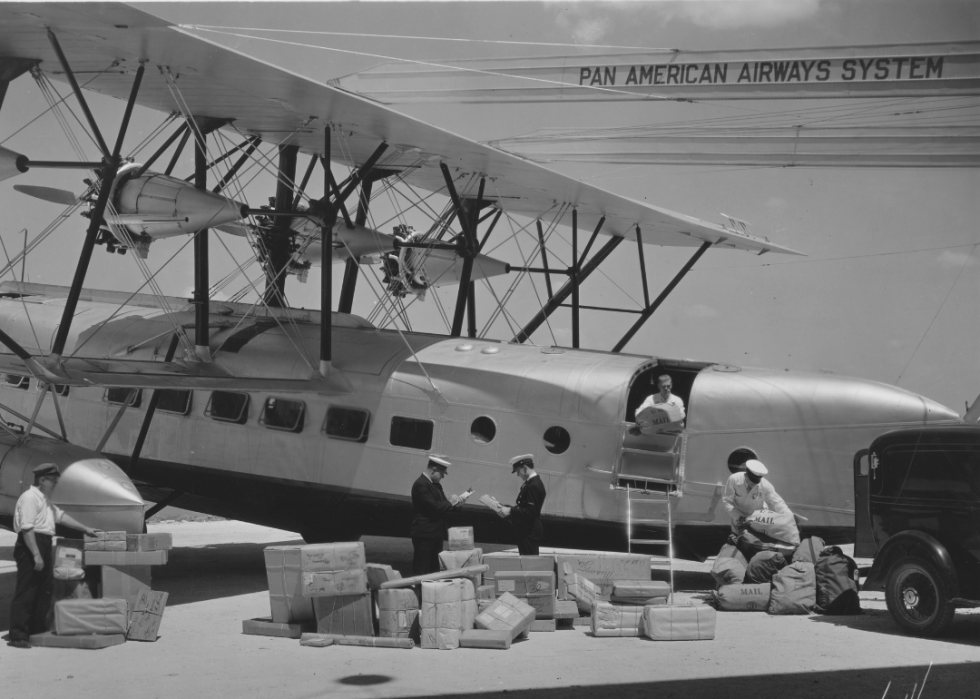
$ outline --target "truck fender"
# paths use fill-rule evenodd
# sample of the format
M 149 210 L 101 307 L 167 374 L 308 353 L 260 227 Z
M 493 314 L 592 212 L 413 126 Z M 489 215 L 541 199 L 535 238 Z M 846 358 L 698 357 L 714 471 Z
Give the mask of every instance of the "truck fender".
M 951 556 L 945 546 L 931 535 L 917 530 L 906 530 L 891 536 L 879 550 L 875 557 L 872 567 L 862 587 L 862 591 L 883 591 L 887 575 L 895 558 L 906 553 L 913 553 L 929 560 L 939 567 L 946 570 L 952 577 L 958 590 L 957 572 Z

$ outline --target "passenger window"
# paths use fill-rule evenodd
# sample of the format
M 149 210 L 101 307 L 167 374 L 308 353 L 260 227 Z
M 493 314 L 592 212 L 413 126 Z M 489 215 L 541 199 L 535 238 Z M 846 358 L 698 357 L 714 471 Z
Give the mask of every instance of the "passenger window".
M 54 385 L 54 389 L 57 394 L 61 396 L 69 396 L 70 386 L 68 385 Z
M 330 438 L 359 442 L 367 441 L 370 414 L 367 410 L 348 408 L 337 406 L 332 406 L 328 408 L 323 430 Z
M 259 422 L 269 428 L 294 432 L 302 432 L 305 410 L 305 402 L 270 397 L 265 402 Z
M 545 447 L 551 454 L 562 454 L 570 447 L 570 434 L 565 428 L 558 426 L 552 426 L 545 431 L 544 436 Z
M 471 435 L 475 442 L 482 445 L 488 444 L 493 441 L 496 435 L 496 426 L 494 422 L 490 417 L 484 416 L 479 416 L 471 423 Z
M 141 405 L 142 389 L 118 388 L 110 388 L 106 390 L 104 398 L 107 403 L 119 405 L 125 403 L 129 400 L 130 392 L 135 390 L 135 396 L 130 404 L 130 407 L 137 408 Z
M 393 416 L 391 422 L 390 445 L 422 450 L 431 450 L 434 427 L 433 421 L 397 416 Z
M 219 391 L 213 391 L 205 411 L 205 415 L 215 420 L 243 424 L 247 421 L 248 415 L 249 395 L 245 393 L 238 393 Z
M 5 383 L 9 386 L 23 390 L 27 390 L 31 381 L 28 376 L 24 376 L 13 374 L 7 374 L 5 378 Z
M 181 415 L 187 415 L 190 409 L 191 395 L 191 390 L 160 389 L 156 391 L 157 401 L 157 409 L 163 412 Z

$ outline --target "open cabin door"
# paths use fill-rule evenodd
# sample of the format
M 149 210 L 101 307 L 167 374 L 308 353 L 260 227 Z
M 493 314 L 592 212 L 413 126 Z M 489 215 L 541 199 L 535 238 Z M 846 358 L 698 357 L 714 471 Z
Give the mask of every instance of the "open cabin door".
M 678 490 L 683 476 L 683 460 L 686 444 L 686 435 L 682 429 L 634 435 L 625 429 L 621 448 L 613 470 L 613 486 L 617 488 L 628 488 L 645 491 L 674 492 Z

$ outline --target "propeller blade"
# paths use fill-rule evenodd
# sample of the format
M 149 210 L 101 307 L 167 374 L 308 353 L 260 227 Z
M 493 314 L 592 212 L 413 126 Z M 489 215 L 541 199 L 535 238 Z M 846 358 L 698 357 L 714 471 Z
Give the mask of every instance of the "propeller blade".
M 67 206 L 75 204 L 78 200 L 78 196 L 69 191 L 49 187 L 17 184 L 12 187 L 17 191 L 42 200 Z

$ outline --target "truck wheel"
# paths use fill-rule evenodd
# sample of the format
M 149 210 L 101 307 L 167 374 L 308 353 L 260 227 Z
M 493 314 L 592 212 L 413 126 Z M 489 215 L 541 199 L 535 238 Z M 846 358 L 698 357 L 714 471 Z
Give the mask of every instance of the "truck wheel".
M 885 590 L 887 607 L 895 621 L 907 632 L 923 636 L 936 636 L 944 632 L 952 621 L 955 609 L 950 600 L 955 594 L 952 583 L 945 571 L 939 569 L 931 562 L 918 558 L 907 558 L 896 561 L 889 570 Z

